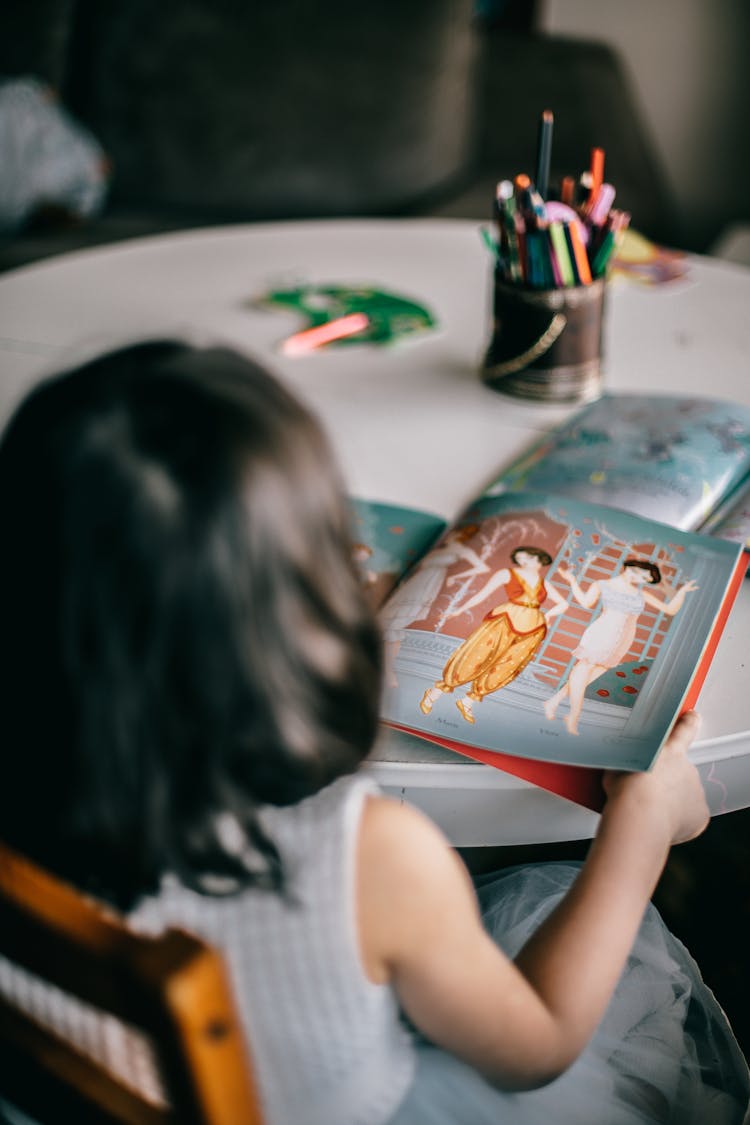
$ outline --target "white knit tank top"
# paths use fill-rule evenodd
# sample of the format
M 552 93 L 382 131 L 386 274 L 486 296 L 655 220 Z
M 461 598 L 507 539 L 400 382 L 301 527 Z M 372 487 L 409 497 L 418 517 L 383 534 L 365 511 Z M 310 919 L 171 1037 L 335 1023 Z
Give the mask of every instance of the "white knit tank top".
M 378 1125 L 389 1120 L 412 1080 L 415 1058 L 410 1036 L 401 1024 L 392 988 L 371 983 L 361 965 L 356 924 L 356 843 L 364 801 L 377 788 L 362 776 L 341 778 L 321 792 L 293 807 L 262 809 L 261 821 L 283 857 L 293 901 L 288 901 L 272 892 L 252 890 L 227 898 L 211 898 L 194 893 L 168 879 L 158 897 L 144 900 L 131 917 L 137 928 L 152 930 L 176 923 L 195 932 L 224 952 L 250 1045 L 268 1125 Z

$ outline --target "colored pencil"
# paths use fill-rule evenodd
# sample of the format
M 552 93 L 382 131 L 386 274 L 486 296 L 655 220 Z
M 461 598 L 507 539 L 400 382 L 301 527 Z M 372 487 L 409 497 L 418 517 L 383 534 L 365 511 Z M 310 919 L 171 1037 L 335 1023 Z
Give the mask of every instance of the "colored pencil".
M 548 190 L 554 117 L 551 110 L 547 109 L 542 112 L 539 124 L 537 142 L 537 159 L 535 180 L 536 188 L 543 200 L 547 198 Z

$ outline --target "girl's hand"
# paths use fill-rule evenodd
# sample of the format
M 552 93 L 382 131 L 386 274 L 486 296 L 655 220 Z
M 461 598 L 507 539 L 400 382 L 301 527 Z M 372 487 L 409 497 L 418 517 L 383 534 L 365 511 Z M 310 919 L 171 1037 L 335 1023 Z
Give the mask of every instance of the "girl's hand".
M 563 580 L 569 584 L 571 584 L 575 581 L 575 577 L 572 571 L 567 568 L 562 566 L 558 566 L 557 572 Z
M 604 774 L 603 783 L 607 798 L 607 808 L 621 804 L 630 805 L 630 815 L 634 817 L 648 817 L 664 827 L 669 844 L 677 844 L 695 838 L 703 832 L 709 821 L 709 811 L 698 772 L 687 756 L 687 750 L 699 732 L 700 718 L 695 712 L 689 711 L 679 718 L 651 770 L 647 772 L 627 773 L 608 771 Z
M 686 593 L 698 590 L 699 588 L 698 584 L 693 580 L 688 580 L 681 588 L 680 592 Z

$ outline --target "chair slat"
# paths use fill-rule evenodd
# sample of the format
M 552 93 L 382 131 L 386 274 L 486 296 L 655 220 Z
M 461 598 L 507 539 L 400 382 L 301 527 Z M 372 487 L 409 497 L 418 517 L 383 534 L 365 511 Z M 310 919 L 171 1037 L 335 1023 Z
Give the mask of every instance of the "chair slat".
M 39 1025 L 37 1013 L 20 1011 L 8 998 L 0 999 L 0 1040 L 25 1054 L 42 1071 L 47 1072 L 101 1112 L 103 1121 L 137 1125 L 262 1125 L 259 1096 L 226 971 L 220 954 L 193 935 L 174 929 L 156 937 L 134 934 L 119 916 L 0 844 L 0 956 L 71 997 L 116 1018 L 125 1037 L 134 1029 L 142 1035 L 132 1042 L 153 1045 L 156 1068 L 168 1094 L 168 1105 L 157 1104 L 122 1074 L 111 1073 L 106 1059 L 93 1059 L 57 1027 Z

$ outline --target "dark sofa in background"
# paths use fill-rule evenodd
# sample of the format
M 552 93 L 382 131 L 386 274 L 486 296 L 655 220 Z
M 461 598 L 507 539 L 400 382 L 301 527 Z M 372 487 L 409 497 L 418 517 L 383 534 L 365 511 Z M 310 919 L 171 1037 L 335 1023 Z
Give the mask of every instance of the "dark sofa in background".
M 101 143 L 112 165 L 108 200 L 100 216 L 75 225 L 52 206 L 41 209 L 18 232 L 0 239 L 0 270 L 63 251 L 136 235 L 225 222 L 359 215 L 439 215 L 485 219 L 497 179 L 533 168 L 537 121 L 544 107 L 555 111 L 552 177 L 583 170 L 595 143 L 607 151 L 607 176 L 618 188 L 618 205 L 631 210 L 635 227 L 660 242 L 682 244 L 659 162 L 648 137 L 621 61 L 609 46 L 541 36 L 533 30 L 533 3 L 503 5 L 499 17 L 478 15 L 473 0 L 384 0 L 372 5 L 306 0 L 160 0 L 123 0 L 115 5 L 95 0 L 8 0 L 0 17 L 0 78 L 31 75 L 52 86 L 65 106 Z

